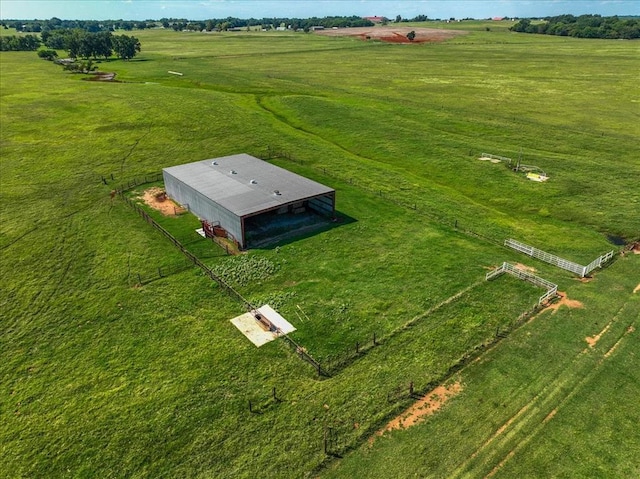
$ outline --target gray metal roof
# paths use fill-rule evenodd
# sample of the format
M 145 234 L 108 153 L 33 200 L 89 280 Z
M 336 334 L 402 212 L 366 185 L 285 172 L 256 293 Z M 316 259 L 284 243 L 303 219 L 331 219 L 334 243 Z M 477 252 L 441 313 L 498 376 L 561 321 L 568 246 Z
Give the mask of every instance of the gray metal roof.
M 333 192 L 333 189 L 247 154 L 239 154 L 211 159 L 165 168 L 164 171 L 240 217 L 275 208 L 295 202 Z

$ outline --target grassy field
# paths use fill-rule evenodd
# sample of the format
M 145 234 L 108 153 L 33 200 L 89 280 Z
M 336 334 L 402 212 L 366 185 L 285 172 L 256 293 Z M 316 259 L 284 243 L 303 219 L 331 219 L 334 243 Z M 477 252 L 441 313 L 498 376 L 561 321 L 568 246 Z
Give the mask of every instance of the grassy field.
M 1 309 L 0 474 L 6 477 L 443 477 L 525 476 L 628 477 L 638 474 L 637 333 L 639 310 L 640 257 L 628 254 L 584 284 L 565 272 L 502 248 L 501 241 L 510 236 L 584 265 L 612 248 L 607 235 L 633 240 L 640 236 L 636 43 L 516 35 L 479 21 L 469 34 L 441 44 L 399 45 L 289 33 L 196 34 L 167 31 L 137 31 L 144 51 L 132 62 L 100 62 L 100 70 L 116 72 L 119 83 L 88 82 L 26 52 L 0 52 Z M 256 349 L 227 321 L 244 310 L 197 269 L 187 268 L 179 252 L 110 191 L 123 182 L 176 164 L 242 152 L 262 157 L 275 153 L 274 163 L 337 189 L 338 224 L 318 232 L 235 258 L 196 236 L 194 217 L 155 218 L 211 267 L 227 273 L 237 291 L 254 302 L 270 302 L 299 329 L 291 336 L 333 374 L 323 379 L 283 341 Z M 585 307 L 547 312 L 513 330 L 518 315 L 532 307 L 543 291 L 509 277 L 485 283 L 486 270 L 505 261 L 527 263 Z M 422 395 L 443 380 L 459 380 L 464 390 L 443 410 L 420 425 L 366 442 L 379 428 L 413 402 L 407 385 Z M 536 184 L 500 165 L 476 160 L 483 151 L 542 167 L 552 179 Z M 137 286 L 136 278 L 175 268 L 176 273 Z M 603 331 L 597 345 L 588 348 L 585 338 Z

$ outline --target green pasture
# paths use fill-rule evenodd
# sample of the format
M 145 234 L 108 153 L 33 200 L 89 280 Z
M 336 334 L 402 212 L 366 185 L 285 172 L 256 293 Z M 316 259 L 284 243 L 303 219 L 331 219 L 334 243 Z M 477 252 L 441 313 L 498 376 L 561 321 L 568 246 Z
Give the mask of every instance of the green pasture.
M 584 310 L 561 307 L 557 312 L 544 312 L 454 377 L 463 385 L 463 392 L 454 398 L 439 412 L 409 429 L 387 433 L 372 444 L 365 444 L 341 461 L 336 461 L 323 476 L 328 478 L 429 477 L 466 478 L 485 477 L 493 472 L 493 477 L 559 477 L 602 478 L 635 477 L 639 471 L 640 436 L 636 426 L 640 418 L 637 406 L 638 380 L 637 357 L 640 298 L 633 290 L 640 279 L 638 256 L 621 259 L 587 285 L 576 283 L 567 290 L 569 296 L 582 302 Z M 585 339 L 599 336 L 595 346 L 589 347 Z
M 510 478 L 540 467 L 542 477 L 597 470 L 601 477 L 624 477 L 637 472 L 640 438 L 628 424 L 638 419 L 631 399 L 638 394 L 636 355 L 638 306 L 639 258 L 628 254 L 584 284 L 567 273 L 501 247 L 509 236 L 584 265 L 612 248 L 608 234 L 631 241 L 640 237 L 636 43 L 522 36 L 478 22 L 469 34 L 441 44 L 399 45 L 285 32 L 217 33 L 137 32 L 143 52 L 132 61 L 101 61 L 98 68 L 117 73 L 117 83 L 89 82 L 27 52 L 0 52 L 0 271 L 2 275 L 0 339 L 0 473 L 5 477 L 346 477 L 449 477 L 483 477 L 512 452 L 523 460 L 505 461 L 495 474 Z M 338 223 L 237 257 L 194 234 L 199 222 L 189 214 L 174 218 L 149 211 L 158 222 L 252 302 L 273 304 L 298 330 L 290 336 L 332 373 L 322 378 L 282 340 L 255 349 L 228 321 L 244 310 L 143 220 L 112 191 L 123 183 L 175 164 L 246 152 L 337 189 Z M 465 389 L 443 411 L 411 430 L 390 433 L 367 446 L 367 438 L 414 401 L 408 393 L 409 382 L 420 395 L 447 378 L 459 378 Z M 504 261 L 524 262 L 586 306 L 544 313 L 518 328 L 518 316 L 532 308 L 543 290 L 506 276 L 486 283 L 485 272 Z M 500 165 L 477 161 L 483 151 L 542 167 L 552 179 L 536 184 Z M 584 338 L 596 334 L 612 321 L 597 346 L 583 354 Z M 512 432 L 481 445 L 515 414 Z M 595 407 L 603 413 L 596 425 L 586 420 Z M 595 448 L 597 435 L 607 436 L 610 445 Z M 151 183 L 128 192 L 135 199 Z M 580 439 L 565 439 L 568 428 Z

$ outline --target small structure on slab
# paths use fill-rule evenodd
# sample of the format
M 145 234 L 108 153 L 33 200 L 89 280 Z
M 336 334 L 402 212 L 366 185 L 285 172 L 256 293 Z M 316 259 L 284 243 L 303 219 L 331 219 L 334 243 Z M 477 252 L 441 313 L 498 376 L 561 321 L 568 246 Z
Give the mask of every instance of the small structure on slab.
M 297 329 L 293 326 L 276 311 L 268 305 L 265 305 L 252 311 L 232 319 L 231 322 L 235 326 L 255 345 L 259 347 L 279 337 L 291 333 Z

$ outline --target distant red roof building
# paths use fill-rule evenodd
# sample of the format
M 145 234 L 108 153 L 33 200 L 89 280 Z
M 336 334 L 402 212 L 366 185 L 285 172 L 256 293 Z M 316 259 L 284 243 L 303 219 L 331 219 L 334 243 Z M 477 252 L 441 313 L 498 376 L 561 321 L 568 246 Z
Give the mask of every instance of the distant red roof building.
M 374 23 L 379 23 L 383 22 L 384 18 L 385 17 L 376 16 L 373 16 L 369 17 L 364 17 L 364 19 L 368 20 Z
M 505 19 L 505 17 L 493 17 L 492 20 L 495 21 L 501 21 Z

